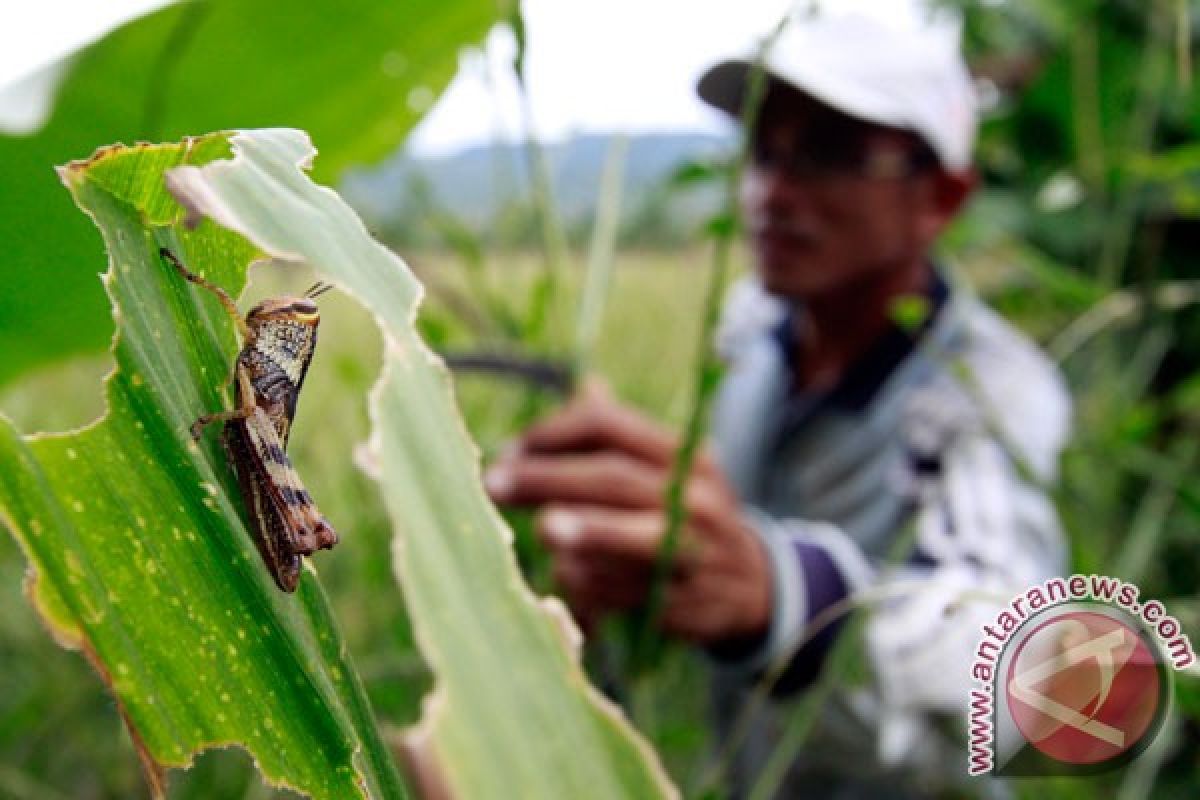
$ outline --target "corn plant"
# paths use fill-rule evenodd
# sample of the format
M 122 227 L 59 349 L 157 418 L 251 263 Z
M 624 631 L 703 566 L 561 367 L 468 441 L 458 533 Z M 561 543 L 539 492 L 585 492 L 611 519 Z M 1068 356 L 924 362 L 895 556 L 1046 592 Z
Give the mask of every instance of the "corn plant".
M 208 280 L 237 294 L 253 257 L 302 264 L 360 302 L 382 331 L 383 371 L 368 400 L 373 429 L 360 461 L 377 480 L 397 533 L 392 557 L 421 649 L 437 680 L 422 722 L 407 742 L 420 781 L 462 797 L 654 797 L 674 794 L 656 758 L 613 707 L 591 689 L 578 663 L 578 635 L 559 603 L 537 599 L 522 583 L 509 545 L 511 536 L 480 488 L 478 455 L 456 411 L 448 375 L 412 326 L 422 290 L 400 259 L 374 241 L 337 194 L 310 181 L 304 171 L 316 152 L 298 131 L 277 129 L 205 136 L 175 144 L 107 148 L 60 171 L 75 200 L 99 227 L 111 265 L 103 280 L 116 320 L 115 370 L 106 380 L 107 413 L 92 426 L 60 435 L 23 437 L 0 419 L 0 511 L 31 562 L 31 599 L 59 642 L 84 651 L 119 704 L 156 795 L 165 792 L 165 768 L 186 766 L 196 752 L 216 746 L 244 746 L 269 782 L 319 797 L 399 797 L 403 787 L 319 582 L 319 556 L 308 561 L 295 596 L 279 592 L 255 551 L 228 462 L 214 440 L 193 441 L 188 430 L 198 414 L 232 406 L 224 384 L 234 352 L 229 319 L 221 307 L 187 283 L 159 254 L 166 247 Z

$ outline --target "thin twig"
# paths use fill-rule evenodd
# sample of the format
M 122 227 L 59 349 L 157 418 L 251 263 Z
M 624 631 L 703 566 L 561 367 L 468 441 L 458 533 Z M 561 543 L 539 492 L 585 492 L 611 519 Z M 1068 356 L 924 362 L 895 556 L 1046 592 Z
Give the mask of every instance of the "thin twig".
M 1127 152 L 1147 152 L 1151 150 L 1162 106 L 1165 59 L 1163 55 L 1166 18 L 1161 1 L 1150 3 L 1138 73 L 1139 77 L 1133 109 L 1129 119 L 1124 147 Z M 1114 288 L 1119 284 L 1138 214 L 1138 196 L 1142 181 L 1138 181 L 1132 186 L 1125 185 L 1118 189 L 1114 207 L 1109 215 L 1099 253 L 1097 270 L 1099 283 L 1106 288 Z
M 798 640 L 772 661 L 740 710 L 710 769 L 705 774 L 700 784 L 699 795 L 718 785 L 727 772 L 738 749 L 747 736 L 751 723 L 766 705 L 771 693 L 799 651 L 829 627 L 853 612 L 863 610 L 925 590 L 933 583 L 928 577 L 893 581 L 875 585 L 851 594 L 824 609 L 813 617 Z M 954 602 L 961 604 L 972 601 L 979 601 L 1005 604 L 1011 600 L 1011 596 L 971 588 L 958 594 Z
M 450 369 L 456 372 L 481 372 L 518 380 L 533 386 L 550 391 L 561 396 L 566 396 L 574 389 L 575 377 L 569 365 L 555 361 L 506 353 L 462 352 L 458 353 L 443 353 L 442 357 Z
M 543 270 L 534 286 L 526 324 L 526 335 L 539 340 L 546 326 L 554 323 L 554 304 L 560 291 L 560 272 L 569 259 L 569 248 L 554 198 L 554 190 L 545 150 L 537 135 L 526 73 L 526 30 L 519 4 L 515 4 L 509 22 L 518 44 L 512 64 L 517 83 L 520 112 L 524 133 L 523 151 L 526 159 L 533 202 L 539 218 L 543 252 Z
M 628 139 L 624 136 L 616 136 L 610 144 L 602 175 L 595 219 L 580 304 L 576 338 L 576 372 L 581 375 L 587 373 L 591 365 L 612 278 L 615 246 L 619 230 L 622 189 L 625 160 L 628 149 Z
M 1190 91 L 1192 78 L 1191 28 L 1191 13 L 1189 0 L 1176 0 L 1176 49 L 1177 77 L 1180 88 L 1184 93 Z
M 1131 529 L 1109 573 L 1122 576 L 1125 580 L 1141 582 L 1146 570 L 1158 548 L 1168 518 L 1183 485 L 1193 472 L 1197 454 L 1200 449 L 1200 443 L 1190 437 L 1177 440 L 1167 458 L 1172 468 L 1168 474 L 1159 474 L 1152 479 L 1141 500 L 1134 515 Z
M 1075 138 L 1076 160 L 1080 172 L 1087 183 L 1089 190 L 1100 202 L 1104 202 L 1106 191 L 1106 170 L 1099 79 L 1100 72 L 1097 39 L 1097 22 L 1094 15 L 1090 15 L 1077 26 L 1069 41 L 1071 87 L 1074 98 L 1072 120 Z
M 1111 292 L 1068 325 L 1049 345 L 1048 350 L 1060 363 L 1069 358 L 1091 339 L 1112 326 L 1139 319 L 1145 312 L 1146 300 L 1140 291 L 1127 289 Z M 1200 281 L 1175 281 L 1161 284 L 1153 290 L 1153 305 L 1157 311 L 1173 312 L 1200 303 Z
M 475 336 L 483 340 L 500 338 L 504 331 L 500 323 L 494 316 L 484 312 L 475 302 L 478 293 L 469 294 L 445 280 L 435 269 L 426 269 L 410 258 L 409 265 L 431 296 L 435 298 L 461 322 Z

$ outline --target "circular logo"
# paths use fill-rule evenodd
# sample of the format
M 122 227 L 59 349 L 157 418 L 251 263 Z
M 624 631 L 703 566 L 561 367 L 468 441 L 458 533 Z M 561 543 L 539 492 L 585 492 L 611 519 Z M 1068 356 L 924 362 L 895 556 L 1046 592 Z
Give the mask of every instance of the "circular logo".
M 1167 685 L 1154 645 L 1137 625 L 1103 613 L 1068 610 L 1038 625 L 1021 643 L 1010 662 L 1005 685 L 1010 713 L 1022 736 L 1041 753 L 1063 764 L 1097 766 L 1138 753 L 1151 739 L 1163 717 Z

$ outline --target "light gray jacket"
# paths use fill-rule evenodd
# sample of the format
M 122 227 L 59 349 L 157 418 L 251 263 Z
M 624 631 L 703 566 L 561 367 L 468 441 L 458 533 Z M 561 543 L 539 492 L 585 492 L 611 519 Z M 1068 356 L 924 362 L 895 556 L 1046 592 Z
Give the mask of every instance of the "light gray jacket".
M 992 311 L 963 291 L 951 289 L 917 342 L 897 351 L 900 331 L 863 360 L 838 390 L 821 398 L 789 392 L 790 368 L 778 334 L 786 309 L 749 280 L 733 288 L 717 341 L 729 364 L 714 411 L 712 431 L 720 462 L 748 508 L 771 559 L 774 576 L 774 610 L 769 636 L 755 651 L 716 659 L 716 709 L 720 726 L 727 731 L 743 706 L 747 691 L 771 664 L 820 660 L 819 647 L 796 649 L 816 613 L 849 595 L 867 600 L 866 641 L 872 684 L 836 691 L 792 766 L 780 796 L 833 797 L 908 796 L 966 778 L 966 757 L 960 743 L 929 725 L 932 713 L 966 716 L 971 660 L 985 622 L 1016 593 L 1065 569 L 1065 547 L 1054 508 L 1046 495 L 1069 429 L 1070 399 L 1055 366 L 1035 346 Z M 795 705 L 779 696 L 752 726 L 737 762 L 741 787 L 753 787 Z M 912 551 L 889 563 L 885 558 L 906 530 L 914 536 Z

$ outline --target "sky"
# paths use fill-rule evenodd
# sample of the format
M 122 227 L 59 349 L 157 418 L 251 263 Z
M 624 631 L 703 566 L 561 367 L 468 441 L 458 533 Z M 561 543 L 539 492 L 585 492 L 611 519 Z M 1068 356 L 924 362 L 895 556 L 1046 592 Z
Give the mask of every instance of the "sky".
M 621 130 L 629 133 L 660 130 L 719 131 L 728 123 L 698 100 L 692 87 L 705 67 L 721 57 L 748 51 L 753 39 L 767 32 L 792 4 L 791 0 L 523 0 L 527 28 L 530 99 L 536 134 L 545 141 L 580 132 Z M 24 111 L 26 127 L 35 120 L 34 91 L 4 96 L 3 88 L 97 38 L 123 21 L 162 4 L 161 0 L 39 0 L 35 3 L 14 3 L 0 13 L 0 118 Z M 483 46 L 462 54 L 459 74 L 410 138 L 410 147 L 419 154 L 438 154 L 501 137 L 518 140 L 522 131 L 519 96 L 509 63 L 516 48 L 510 32 L 497 28 Z M 900 20 L 911 14 L 915 0 L 823 0 L 827 3 L 866 8 L 875 14 Z
M 728 119 L 699 101 L 693 86 L 706 67 L 723 57 L 746 54 L 792 7 L 810 5 L 808 0 L 522 0 L 527 29 L 529 88 L 535 131 L 541 140 L 556 140 L 573 133 L 604 131 L 727 131 Z M 458 76 L 409 140 L 410 149 L 419 154 L 444 153 L 500 135 L 518 141 L 522 130 L 519 97 L 510 64 L 516 46 L 508 30 L 496 29 L 482 49 L 463 56 Z M 858 8 L 898 25 L 910 25 L 918 13 L 920 0 L 818 0 L 825 5 Z
M 705 67 L 719 57 L 740 52 L 775 23 L 789 6 L 788 0 L 610 0 L 601 2 L 573 0 L 524 0 L 527 30 L 529 89 L 536 132 L 541 139 L 553 140 L 582 131 L 719 130 L 725 121 L 696 98 L 693 83 Z M 496 130 L 512 140 L 521 132 L 519 96 L 510 64 L 516 46 L 509 31 L 497 28 L 488 39 L 484 51 L 472 53 L 461 59 L 460 74 L 410 139 L 410 147 L 420 153 L 443 152 L 493 136 Z M 489 119 L 492 127 L 481 131 L 480 119 Z

